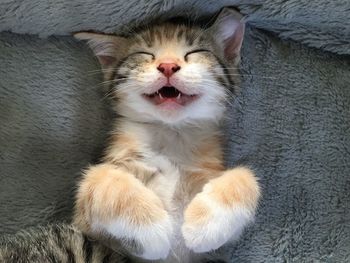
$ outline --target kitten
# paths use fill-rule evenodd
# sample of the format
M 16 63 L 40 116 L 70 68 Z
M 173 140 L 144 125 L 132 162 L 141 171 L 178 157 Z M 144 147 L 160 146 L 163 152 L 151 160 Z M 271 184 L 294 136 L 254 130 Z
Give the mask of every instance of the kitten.
M 60 225 L 51 225 L 43 227 L 30 229 L 26 231 L 22 231 L 14 235 L 1 236 L 0 241 L 0 262 L 5 263 L 31 263 L 35 262 L 46 263 L 69 263 L 73 262 L 80 263 L 100 263 L 104 262 L 113 263 L 124 263 L 131 262 L 126 256 L 126 252 L 122 250 L 120 245 L 117 251 L 112 250 L 99 242 L 91 239 L 84 235 L 78 230 L 70 225 L 62 224 Z
M 110 143 L 102 162 L 87 169 L 78 189 L 75 212 L 74 224 L 85 233 L 97 238 L 121 241 L 140 260 L 159 260 L 163 262 L 195 262 L 201 260 L 203 253 L 217 249 L 229 241 L 238 238 L 245 226 L 253 219 L 260 194 L 258 183 L 252 171 L 244 167 L 225 170 L 223 159 L 222 136 L 219 127 L 225 111 L 225 104 L 239 82 L 238 66 L 245 25 L 236 11 L 224 8 L 212 26 L 206 29 L 193 26 L 178 25 L 169 23 L 151 27 L 127 37 L 86 32 L 76 33 L 75 38 L 86 40 L 101 64 L 106 82 L 110 86 L 113 97 L 117 100 L 116 109 L 120 117 L 113 132 Z

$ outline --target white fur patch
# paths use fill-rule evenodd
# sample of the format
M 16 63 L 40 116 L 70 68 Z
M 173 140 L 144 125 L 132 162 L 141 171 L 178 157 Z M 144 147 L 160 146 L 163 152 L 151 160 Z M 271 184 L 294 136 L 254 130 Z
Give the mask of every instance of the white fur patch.
M 130 224 L 127 220 L 120 218 L 114 220 L 107 224 L 96 223 L 92 225 L 95 231 L 103 230 L 107 232 L 118 239 L 122 238 L 133 239 L 138 243 L 142 245 L 142 254 L 136 255 L 145 259 L 151 260 L 164 259 L 168 256 L 171 246 L 170 238 L 173 232 L 173 228 L 169 216 L 165 220 L 145 226 L 135 225 Z
M 238 239 L 246 225 L 253 220 L 253 214 L 247 209 L 241 206 L 237 206 L 233 208 L 224 207 L 216 202 L 206 197 L 204 193 L 200 193 L 196 198 L 200 198 L 210 209 L 211 215 L 208 221 L 203 224 L 197 224 L 185 223 L 182 228 L 182 232 L 186 243 L 186 246 L 195 252 L 198 253 L 206 252 L 217 249 L 229 241 L 232 240 Z

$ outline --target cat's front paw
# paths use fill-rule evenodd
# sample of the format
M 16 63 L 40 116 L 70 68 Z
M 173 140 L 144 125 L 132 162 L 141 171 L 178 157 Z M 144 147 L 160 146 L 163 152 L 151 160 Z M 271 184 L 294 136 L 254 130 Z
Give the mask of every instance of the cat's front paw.
M 83 231 L 88 234 L 113 237 L 115 240 L 119 240 L 126 244 L 129 251 L 137 256 L 147 259 L 153 260 L 166 258 L 170 250 L 170 238 L 172 234 L 172 226 L 170 218 L 161 201 L 155 193 L 146 187 L 130 173 L 113 165 L 107 164 L 102 164 L 90 168 L 81 183 L 78 191 L 74 223 Z
M 206 184 L 202 192 L 196 195 L 187 208 L 184 215 L 185 221 L 182 227 L 182 232 L 187 247 L 198 253 L 206 252 L 217 249 L 227 242 L 238 238 L 247 224 L 253 220 L 254 215 L 260 193 L 256 179 L 249 169 L 243 168 L 237 168 L 226 172 L 220 177 L 213 180 Z
M 104 224 L 96 224 L 93 226 L 96 230 L 101 229 L 108 232 L 111 235 L 118 239 L 122 239 L 132 245 L 128 247 L 130 252 L 136 256 L 149 260 L 165 259 L 168 255 L 171 247 L 170 239 L 173 231 L 169 215 L 164 218 L 156 221 L 150 224 L 140 225 L 134 222 L 130 222 L 130 220 L 120 219 L 116 219 Z M 148 216 L 146 212 L 144 216 Z

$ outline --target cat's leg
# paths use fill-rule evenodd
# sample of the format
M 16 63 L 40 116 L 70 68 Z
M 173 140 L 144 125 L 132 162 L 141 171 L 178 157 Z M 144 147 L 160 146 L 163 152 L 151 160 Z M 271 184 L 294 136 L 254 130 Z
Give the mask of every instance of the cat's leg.
M 197 194 L 185 210 L 184 219 L 184 223 L 182 227 L 182 231 L 187 247 L 191 249 L 195 252 L 205 252 L 219 248 L 228 241 L 239 237 L 246 225 L 253 220 L 260 194 L 259 186 L 256 178 L 250 169 L 239 167 L 234 169 L 225 171 L 221 176 L 211 180 L 204 186 L 203 191 Z
M 92 167 L 86 172 L 85 176 L 80 185 L 78 190 L 74 222 L 84 232 L 95 235 L 109 235 L 119 240 L 123 240 L 128 243 L 135 243 L 139 250 L 136 254 L 141 257 L 147 259 L 158 259 L 167 257 L 170 249 L 170 237 L 172 233 L 172 225 L 168 213 L 164 210 L 162 202 L 154 192 L 144 186 L 139 179 L 126 170 L 111 164 L 101 164 Z

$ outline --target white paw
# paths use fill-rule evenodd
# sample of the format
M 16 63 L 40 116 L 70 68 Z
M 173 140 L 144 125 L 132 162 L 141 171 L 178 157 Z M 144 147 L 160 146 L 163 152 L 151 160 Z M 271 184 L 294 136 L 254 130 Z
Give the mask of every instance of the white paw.
M 171 246 L 170 238 L 171 238 L 173 232 L 172 227 L 170 220 L 166 220 L 160 224 L 155 224 L 151 226 L 145 227 L 142 229 L 140 229 L 139 237 L 135 239 L 142 243 L 143 249 L 143 253 L 139 256 L 145 259 L 152 260 L 160 259 L 164 259 L 168 256 Z
M 173 232 L 172 224 L 168 216 L 160 222 L 156 222 L 149 225 L 132 225 L 128 222 L 122 219 L 118 219 L 113 221 L 108 224 L 100 225 L 94 224 L 95 228 L 102 228 L 110 234 L 118 239 L 123 238 L 134 240 L 140 245 L 142 251 L 140 254 L 134 255 L 142 258 L 150 260 L 164 259 L 168 256 L 171 246 L 170 238 Z
M 202 253 L 217 249 L 226 243 L 231 240 L 238 239 L 246 225 L 253 219 L 253 215 L 249 211 L 243 207 L 236 207 L 233 209 L 229 209 L 217 204 L 210 200 L 206 200 L 206 204 L 210 210 L 208 219 L 201 222 L 185 222 L 182 228 L 183 235 L 187 247 L 197 253 Z

